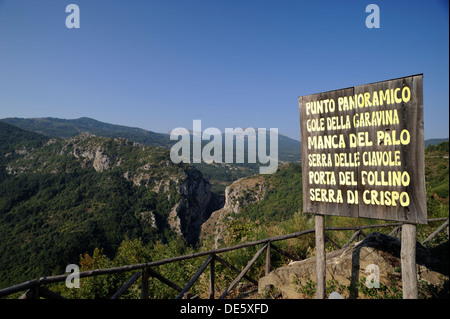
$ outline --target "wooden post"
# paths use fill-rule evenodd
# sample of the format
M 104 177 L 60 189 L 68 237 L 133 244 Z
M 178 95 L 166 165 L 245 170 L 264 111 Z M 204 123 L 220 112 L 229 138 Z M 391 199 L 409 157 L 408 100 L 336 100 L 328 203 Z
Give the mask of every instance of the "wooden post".
M 215 291 L 215 256 L 216 255 L 212 254 L 212 258 L 210 262 L 209 284 L 209 299 L 214 299 Z
M 316 249 L 316 299 L 325 299 L 325 291 L 326 279 L 325 281 L 326 273 L 326 262 L 325 241 L 325 237 L 324 216 L 315 214 L 315 227 Z
M 266 276 L 270 273 L 271 269 L 271 243 L 272 242 L 268 241 L 266 251 L 265 271 L 265 273 Z
M 416 224 L 406 224 L 406 223 L 402 225 L 401 255 L 402 278 L 403 294 L 403 299 L 417 299 L 418 297 L 417 279 L 416 266 Z

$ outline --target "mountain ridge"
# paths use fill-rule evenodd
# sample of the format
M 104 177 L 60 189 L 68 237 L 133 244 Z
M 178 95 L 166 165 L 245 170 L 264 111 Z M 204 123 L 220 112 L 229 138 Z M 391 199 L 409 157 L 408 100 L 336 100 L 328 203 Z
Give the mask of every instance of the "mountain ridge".
M 37 132 L 50 137 L 69 138 L 83 132 L 88 132 L 92 134 L 107 137 L 122 137 L 137 142 L 151 146 L 160 146 L 167 147 L 169 140 L 167 134 L 159 133 L 154 132 L 135 127 L 131 127 L 103 122 L 87 117 L 83 117 L 76 119 L 64 119 L 51 117 L 37 118 L 16 118 L 8 118 L 0 119 L 2 121 L 28 131 Z
M 37 132 L 48 136 L 66 138 L 74 136 L 82 132 L 88 132 L 95 135 L 96 134 L 107 137 L 122 137 L 151 146 L 162 146 L 166 147 L 171 146 L 177 141 L 170 141 L 170 132 L 166 132 L 162 133 L 148 130 L 142 128 L 104 122 L 88 117 L 82 117 L 75 119 L 67 119 L 51 117 L 19 118 L 21 117 L 8 117 L 0 120 L 7 123 L 28 131 Z M 444 141 L 448 141 L 450 137 L 444 137 L 440 138 L 435 138 L 425 139 L 425 147 L 438 144 Z M 291 143 L 300 145 L 301 141 L 282 134 L 278 132 L 278 136 Z M 144 138 L 138 135 L 146 135 L 150 138 L 154 138 L 154 141 L 150 140 L 139 141 Z M 52 122 L 60 125 L 60 129 L 48 127 Z M 294 159 L 291 161 L 299 161 L 299 159 Z M 191 135 L 193 130 L 188 130 Z M 136 136 L 132 136 L 133 132 Z M 257 127 L 254 132 L 257 132 Z
M 35 132 L 52 137 L 69 138 L 83 132 L 88 132 L 92 134 L 107 137 L 121 137 L 150 146 L 162 146 L 168 148 L 175 144 L 177 141 L 170 141 L 170 133 L 160 133 L 136 127 L 108 123 L 87 117 L 82 117 L 75 119 L 65 119 L 52 117 L 32 118 L 9 117 L 0 120 L 25 130 Z M 279 149 L 281 146 L 281 152 L 279 152 L 280 160 L 285 161 L 300 161 L 300 141 L 293 139 L 278 132 Z M 191 129 L 189 134 L 193 135 Z M 288 154 L 286 153 L 292 153 L 295 155 Z

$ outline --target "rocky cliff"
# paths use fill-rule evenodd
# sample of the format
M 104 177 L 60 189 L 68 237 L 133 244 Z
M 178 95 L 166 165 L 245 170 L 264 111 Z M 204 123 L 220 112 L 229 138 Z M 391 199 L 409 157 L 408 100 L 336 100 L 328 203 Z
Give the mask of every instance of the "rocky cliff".
M 223 242 L 227 220 L 233 219 L 233 214 L 239 214 L 242 208 L 250 204 L 258 202 L 263 199 L 266 193 L 270 188 L 270 184 L 266 182 L 266 177 L 262 175 L 253 176 L 242 178 L 234 182 L 225 189 L 225 203 L 222 208 L 213 212 L 206 222 L 202 225 L 200 238 L 204 240 L 208 239 L 213 241 L 215 249 Z
M 209 206 L 211 198 L 210 183 L 204 179 L 199 171 L 195 170 L 185 173 L 185 178 L 183 183 L 179 185 L 179 189 L 180 193 L 183 197 L 183 199 L 174 205 L 168 216 L 168 222 L 172 229 L 186 238 L 188 242 L 193 243 L 198 240 L 202 224 L 205 222 L 210 215 Z

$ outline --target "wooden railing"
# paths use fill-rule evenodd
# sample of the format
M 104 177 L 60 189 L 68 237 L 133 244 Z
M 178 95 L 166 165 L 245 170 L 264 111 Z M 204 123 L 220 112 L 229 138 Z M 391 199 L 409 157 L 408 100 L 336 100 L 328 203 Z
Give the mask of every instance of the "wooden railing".
M 175 299 L 188 298 L 198 298 L 198 296 L 192 296 L 188 293 L 190 289 L 209 265 L 209 299 L 215 299 L 215 266 L 216 260 L 239 275 L 230 283 L 218 299 L 224 299 L 243 278 L 256 285 L 257 281 L 246 274 L 262 253 L 266 250 L 265 263 L 265 272 L 266 276 L 271 270 L 271 251 L 274 250 L 292 260 L 299 260 L 298 258 L 275 245 L 274 242 L 295 238 L 315 232 L 314 228 L 286 235 L 272 237 L 228 247 L 221 248 L 145 263 L 79 272 L 79 278 L 83 278 L 102 275 L 113 274 L 131 271 L 137 271 L 110 299 L 117 299 L 135 282 L 142 276 L 142 291 L 141 296 L 144 300 L 149 298 L 148 285 L 151 276 L 179 292 Z M 56 276 L 43 277 L 25 282 L 9 287 L 0 290 L 0 298 L 22 291 L 26 291 L 19 299 L 38 299 L 42 297 L 52 299 L 63 299 L 65 298 L 43 286 L 54 283 L 65 281 L 70 274 L 64 274 Z M 201 266 L 184 287 L 180 286 L 161 275 L 152 268 L 161 265 L 196 258 L 208 256 Z M 348 241 L 341 247 L 326 235 L 326 240 L 332 244 L 335 248 L 340 249 L 348 246 L 357 238 L 366 236 L 363 230 L 384 227 L 394 227 L 389 235 L 394 235 L 401 230 L 402 223 L 387 223 L 381 224 L 350 227 L 327 227 L 324 231 L 355 231 Z M 247 247 L 261 246 L 242 271 L 238 269 L 222 258 L 219 254 Z M 429 241 L 446 228 L 448 235 L 449 218 L 437 218 L 428 220 L 428 222 L 445 221 L 428 237 L 422 243 Z

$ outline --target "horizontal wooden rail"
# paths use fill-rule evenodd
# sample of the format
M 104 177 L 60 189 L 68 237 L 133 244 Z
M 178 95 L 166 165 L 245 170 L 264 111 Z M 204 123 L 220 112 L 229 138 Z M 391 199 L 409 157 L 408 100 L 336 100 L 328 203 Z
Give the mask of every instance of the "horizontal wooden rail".
M 274 245 L 273 242 L 296 238 L 308 234 L 314 233 L 316 229 L 309 229 L 285 235 L 277 236 L 231 246 L 179 256 L 162 260 L 130 265 L 85 271 L 79 273 L 79 278 L 83 278 L 95 276 L 119 273 L 131 271 L 138 271 L 112 297 L 112 299 L 119 298 L 125 290 L 129 288 L 141 275 L 143 280 L 143 297 L 145 298 L 147 293 L 146 288 L 148 277 L 154 277 L 179 292 L 177 297 L 179 298 L 185 295 L 209 264 L 214 264 L 214 260 L 218 261 L 235 272 L 239 273 L 238 277 L 227 287 L 226 291 L 222 294 L 221 298 L 225 297 L 238 281 L 244 278 L 257 285 L 257 281 L 247 276 L 247 272 L 264 250 L 272 248 L 279 253 L 286 256 L 291 259 L 296 260 L 297 258 Z M 203 265 L 191 279 L 187 285 L 183 288 L 172 282 L 155 271 L 150 267 L 154 267 L 170 263 L 201 257 L 208 256 Z M 50 298 L 57 298 L 62 297 L 40 286 L 65 281 L 70 274 L 65 274 L 35 279 L 14 285 L 0 290 L 0 298 L 20 291 L 29 290 L 22 298 L 39 298 L 39 296 Z M 240 271 L 218 255 L 218 254 L 258 245 L 263 245 L 242 271 Z M 324 231 L 347 231 L 351 230 L 356 231 L 347 243 L 342 247 L 347 247 L 355 238 L 363 234 L 362 230 L 366 229 L 386 227 L 395 227 L 391 234 L 395 233 L 403 223 L 385 223 L 383 224 L 377 224 L 360 226 L 342 227 L 327 227 Z M 430 240 L 446 227 L 448 228 L 448 218 L 434 218 L 427 221 L 431 222 L 446 221 L 423 242 Z M 269 262 L 265 269 L 270 269 L 270 249 L 266 257 L 266 263 Z M 329 241 L 335 246 L 338 246 L 335 242 Z

